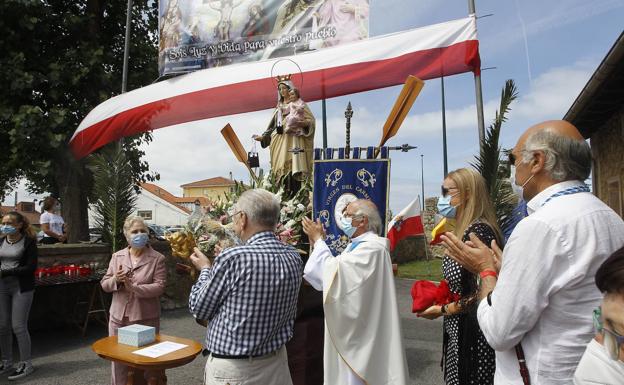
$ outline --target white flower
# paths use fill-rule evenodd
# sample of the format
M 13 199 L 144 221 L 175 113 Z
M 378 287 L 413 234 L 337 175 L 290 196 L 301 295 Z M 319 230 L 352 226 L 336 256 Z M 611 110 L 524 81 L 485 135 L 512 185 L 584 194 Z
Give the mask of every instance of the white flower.
M 296 206 L 298 210 L 303 211 L 305 210 L 305 206 L 303 204 L 299 203 L 300 204 L 296 204 L 298 205 Z
M 296 225 L 296 221 L 291 219 L 292 220 L 290 220 L 286 223 L 284 227 L 287 229 L 291 229 Z

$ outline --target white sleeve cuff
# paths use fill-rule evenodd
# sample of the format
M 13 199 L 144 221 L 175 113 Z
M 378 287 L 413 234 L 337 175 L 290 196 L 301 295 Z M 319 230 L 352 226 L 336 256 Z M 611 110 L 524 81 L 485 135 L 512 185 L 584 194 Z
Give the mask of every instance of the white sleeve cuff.
M 319 291 L 323 291 L 323 279 L 322 281 L 323 274 L 324 262 L 326 258 L 331 257 L 331 252 L 323 240 L 320 239 L 315 242 L 313 250 L 304 268 L 304 273 L 303 278 L 314 288 Z

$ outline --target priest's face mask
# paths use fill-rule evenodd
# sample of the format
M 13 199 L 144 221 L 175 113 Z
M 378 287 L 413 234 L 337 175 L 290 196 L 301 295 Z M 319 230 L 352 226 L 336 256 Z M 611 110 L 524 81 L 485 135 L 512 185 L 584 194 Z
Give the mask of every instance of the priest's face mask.
M 341 221 L 341 224 L 343 228 L 343 232 L 350 238 L 354 238 L 366 232 L 368 225 L 366 216 L 361 214 L 357 214 L 357 207 L 351 203 L 347 205 L 343 211 L 343 217 Z

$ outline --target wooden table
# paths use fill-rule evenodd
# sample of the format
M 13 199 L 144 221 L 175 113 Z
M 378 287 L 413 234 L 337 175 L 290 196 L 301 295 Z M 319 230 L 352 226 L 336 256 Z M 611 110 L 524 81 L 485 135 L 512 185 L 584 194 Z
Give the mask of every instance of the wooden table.
M 141 385 L 146 384 L 144 374 L 145 370 L 164 371 L 171 368 L 182 366 L 194 360 L 197 355 L 201 352 L 202 348 L 201 344 L 193 340 L 160 334 L 156 334 L 156 340 L 153 344 L 161 342 L 169 341 L 187 345 L 187 347 L 164 355 L 157 358 L 152 358 L 131 353 L 134 351 L 148 347 L 149 345 L 138 347 L 117 343 L 117 336 L 112 336 L 100 339 L 92 345 L 92 350 L 102 358 L 120 363 L 130 367 L 127 385 Z M 160 381 L 155 378 L 149 378 L 147 384 L 152 385 L 166 384 L 166 377 Z

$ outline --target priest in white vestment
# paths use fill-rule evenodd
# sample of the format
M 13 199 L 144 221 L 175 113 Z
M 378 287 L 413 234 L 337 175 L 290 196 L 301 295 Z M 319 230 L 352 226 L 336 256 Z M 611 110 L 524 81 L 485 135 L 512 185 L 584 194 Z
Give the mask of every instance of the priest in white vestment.
M 323 301 L 325 314 L 324 385 L 405 385 L 408 381 L 407 363 L 403 346 L 402 335 L 388 240 L 378 235 L 383 227 L 377 207 L 369 200 L 357 199 L 345 207 L 340 226 L 351 241 L 343 253 L 334 258 L 324 240 L 323 224 L 305 218 L 302 227 L 315 247 L 304 269 L 304 278 L 316 289 L 323 292 Z

